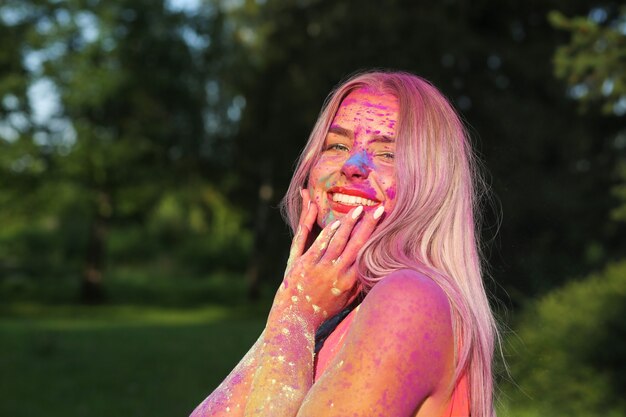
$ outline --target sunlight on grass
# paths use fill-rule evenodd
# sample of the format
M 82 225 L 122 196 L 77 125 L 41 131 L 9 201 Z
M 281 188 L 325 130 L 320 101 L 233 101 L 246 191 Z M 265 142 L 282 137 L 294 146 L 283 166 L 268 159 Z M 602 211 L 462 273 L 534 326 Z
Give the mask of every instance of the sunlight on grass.
M 223 379 L 258 337 L 264 324 L 264 316 L 248 309 L 211 306 L 183 309 L 136 306 L 87 306 L 67 305 L 47 306 L 31 303 L 15 303 L 8 307 L 3 305 L 0 321 L 0 368 L 2 372 L 0 391 L 7 394 L 0 403 L 0 416 L 29 417 L 37 415 L 72 417 L 139 416 L 186 416 Z
M 20 303 L 11 306 L 4 311 L 5 318 L 0 318 L 0 323 L 5 326 L 32 326 L 43 329 L 54 329 L 58 330 L 69 329 L 75 330 L 108 327 L 119 327 L 157 325 L 205 324 L 225 319 L 234 315 L 240 315 L 237 311 L 223 306 L 210 306 L 188 309 L 181 309 L 135 306 L 78 306 L 74 305 L 58 306 L 43 306 L 39 304 L 27 303 Z

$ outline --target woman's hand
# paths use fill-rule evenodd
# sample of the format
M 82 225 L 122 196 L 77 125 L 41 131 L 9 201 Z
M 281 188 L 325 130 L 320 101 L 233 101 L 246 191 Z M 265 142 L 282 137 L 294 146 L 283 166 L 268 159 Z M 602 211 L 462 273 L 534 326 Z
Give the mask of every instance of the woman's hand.
M 384 210 L 382 206 L 363 214 L 363 206 L 355 207 L 343 217 L 325 227 L 306 251 L 306 244 L 317 218 L 317 206 L 310 200 L 309 193 L 304 190 L 301 194 L 303 199 L 303 207 L 298 229 L 292 243 L 289 259 L 283 282 L 275 297 L 273 310 L 286 308 L 295 309 L 300 312 L 305 320 L 313 322 L 316 327 L 328 317 L 337 313 L 356 297 L 358 287 L 356 257 L 358 252 L 374 230 Z
M 324 228 L 307 250 L 307 242 L 317 217 L 317 206 L 310 201 L 308 193 L 303 193 L 303 209 L 299 223 L 299 227 L 293 241 L 288 264 L 283 281 L 276 295 L 266 326 L 259 360 L 244 413 L 244 417 L 295 416 L 303 400 L 313 383 L 315 331 L 325 318 L 338 312 L 356 295 L 355 287 L 357 276 L 355 261 L 358 251 L 369 237 L 382 214 L 382 210 L 363 215 L 363 207 L 356 207 L 341 219 Z

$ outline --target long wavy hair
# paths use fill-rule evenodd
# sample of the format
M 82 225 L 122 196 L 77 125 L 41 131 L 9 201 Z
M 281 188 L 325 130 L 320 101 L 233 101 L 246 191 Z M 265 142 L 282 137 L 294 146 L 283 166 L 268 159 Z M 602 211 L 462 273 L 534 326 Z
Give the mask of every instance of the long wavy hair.
M 396 206 L 379 225 L 359 253 L 357 259 L 360 283 L 366 292 L 381 279 L 395 270 L 409 268 L 428 276 L 442 288 L 450 301 L 455 342 L 455 384 L 462 375 L 467 374 L 470 392 L 471 417 L 494 417 L 492 367 L 494 344 L 498 332 L 483 284 L 481 258 L 477 234 L 480 219 L 478 205 L 487 188 L 477 169 L 478 164 L 465 129 L 458 115 L 446 98 L 428 81 L 409 73 L 376 71 L 357 74 L 341 84 L 329 95 L 300 157 L 292 180 L 282 203 L 283 213 L 294 232 L 297 227 L 301 209 L 300 189 L 306 188 L 309 173 L 321 154 L 329 127 L 342 101 L 351 91 L 363 88 L 394 95 L 400 101 L 396 135 Z

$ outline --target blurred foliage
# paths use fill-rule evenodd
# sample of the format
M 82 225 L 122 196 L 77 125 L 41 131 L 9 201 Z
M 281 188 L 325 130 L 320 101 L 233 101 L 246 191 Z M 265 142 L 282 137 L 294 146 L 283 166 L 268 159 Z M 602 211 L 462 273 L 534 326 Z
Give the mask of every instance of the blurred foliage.
M 626 390 L 626 308 L 626 261 L 607 266 L 604 271 L 581 280 L 571 282 L 528 306 L 515 327 L 515 334 L 509 338 L 508 355 L 514 382 L 519 386 L 508 386 L 509 406 L 520 416 L 626 416 L 626 400 L 623 395 Z
M 503 385 L 505 393 L 502 409 L 504 415 L 528 416 L 558 415 L 577 416 L 601 415 L 618 417 L 626 415 L 626 401 L 623 396 L 626 389 L 626 325 L 623 319 L 626 315 L 626 261 L 622 253 L 618 261 L 609 263 L 601 273 L 595 273 L 584 279 L 572 281 L 552 291 L 538 300 L 529 302 L 513 325 L 514 331 L 508 338 L 507 352 L 513 380 Z M 626 112 L 626 85 L 624 76 L 626 68 L 626 9 L 622 8 L 612 16 L 608 7 L 596 7 L 585 17 L 567 18 L 559 12 L 553 12 L 548 16 L 552 24 L 571 33 L 570 42 L 555 51 L 554 64 L 556 75 L 567 82 L 570 97 L 580 102 L 582 111 L 593 111 L 599 106 L 606 117 L 623 116 Z M 626 181 L 626 131 L 622 125 L 617 131 L 610 142 L 615 152 L 614 181 L 618 183 L 610 189 L 617 202 L 611 213 L 612 228 L 625 219 L 626 199 L 624 188 Z M 590 248 L 590 252 L 601 250 Z
M 549 291 L 572 277 L 583 276 L 625 252 L 624 225 L 616 225 L 608 216 L 617 204 L 609 192 L 616 182 L 615 169 L 621 158 L 614 143 L 624 124 L 620 117 L 608 119 L 597 113 L 578 114 L 562 85 L 554 80 L 551 63 L 555 49 L 566 41 L 562 33 L 554 29 L 545 16 L 554 8 L 567 15 L 587 15 L 595 6 L 586 1 L 553 1 L 538 3 L 449 1 L 435 5 L 403 0 L 387 1 L 384 13 L 373 2 L 350 1 L 312 1 L 302 2 L 274 0 L 252 10 L 243 7 L 239 12 L 248 16 L 239 31 L 253 34 L 254 45 L 262 45 L 262 58 L 253 53 L 249 61 L 254 75 L 241 85 L 246 104 L 237 138 L 236 171 L 245 178 L 233 200 L 246 207 L 277 206 L 291 175 L 293 163 L 314 122 L 325 95 L 341 79 L 361 68 L 397 68 L 423 75 L 443 90 L 465 117 L 479 153 L 492 175 L 491 183 L 500 203 L 493 208 L 485 201 L 486 221 L 483 236 L 493 276 L 499 287 L 492 288 L 501 298 L 510 299 L 515 307 L 523 304 L 525 299 Z M 264 254 L 286 250 L 289 240 L 278 212 L 257 210 L 264 226 L 255 228 L 256 250 Z M 264 277 L 278 279 L 283 264 L 267 256 Z M 261 188 L 274 191 L 266 203 L 257 197 Z M 505 216 L 499 229 L 500 210 Z
M 622 202 L 621 206 L 614 209 L 611 213 L 612 217 L 615 221 L 626 222 L 626 158 L 624 158 L 618 166 L 618 176 L 622 179 L 622 183 L 615 186 L 612 191 L 613 191 L 614 196 Z M 619 137 L 626 142 L 626 131 Z
M 326 95 L 338 81 L 358 69 L 383 67 L 410 70 L 431 80 L 451 99 L 469 125 L 477 149 L 492 175 L 491 184 L 501 206 L 491 210 L 487 202 L 483 236 L 497 295 L 510 299 L 515 306 L 618 259 L 625 252 L 624 224 L 613 220 L 619 217 L 618 172 L 623 160 L 623 118 L 576 112 L 571 93 L 553 79 L 552 54 L 569 40 L 545 18 L 554 9 L 551 21 L 596 27 L 598 32 L 615 31 L 612 22 L 621 22 L 621 10 L 583 1 L 552 0 L 544 3 L 450 1 L 428 6 L 409 0 L 391 0 L 382 15 L 377 4 L 352 0 L 281 0 L 228 2 L 205 0 L 192 9 L 176 6 L 176 1 L 6 0 L 0 8 L 2 34 L 10 41 L 0 57 L 0 82 L 3 110 L 0 126 L 0 273 L 4 276 L 65 276 L 102 279 L 107 267 L 165 259 L 198 275 L 222 269 L 246 271 L 250 284 L 260 280 L 273 284 L 281 278 L 290 236 L 276 208 L 293 171 L 293 166 Z M 593 55 L 597 76 L 583 79 L 597 87 L 620 52 L 607 48 Z M 579 68 L 577 52 L 584 56 L 586 48 L 560 49 L 558 62 L 565 68 Z M 46 118 L 33 96 L 52 104 Z M 595 20 L 598 10 L 605 10 L 608 18 L 601 24 Z M 494 241 L 501 211 L 505 217 Z M 621 88 L 615 80 L 611 95 Z M 574 40 L 588 47 L 590 40 Z M 589 16 L 571 20 L 563 16 Z
M 290 237 L 276 209 L 325 96 L 338 82 L 359 69 L 386 68 L 408 70 L 427 77 L 447 95 L 465 119 L 478 152 L 490 172 L 497 203 L 483 202 L 487 217 L 482 235 L 495 284 L 489 289 L 521 311 L 509 344 L 513 377 L 520 387 L 507 387 L 508 409 L 515 415 L 624 415 L 624 310 L 626 234 L 626 153 L 625 9 L 613 3 L 564 0 L 537 2 L 452 0 L 430 4 L 406 0 L 388 0 L 382 13 L 380 3 L 357 0 L 200 0 L 197 7 L 176 0 L 6 0 L 0 3 L 0 311 L 8 320 L 0 324 L 5 341 L 2 368 L 11 375 L 14 402 L 3 402 L 0 414 L 30 415 L 42 409 L 33 402 L 23 409 L 24 398 L 34 398 L 33 381 L 41 381 L 47 413 L 54 415 L 54 403 L 74 392 L 76 384 L 98 390 L 77 395 L 76 408 L 59 411 L 59 415 L 91 413 L 94 403 L 103 415 L 131 414 L 163 392 L 174 392 L 191 406 L 206 390 L 206 374 L 216 384 L 235 361 L 263 324 L 185 329 L 175 333 L 154 329 L 70 333 L 64 328 L 76 315 L 89 317 L 83 325 L 88 329 L 98 317 L 114 327 L 146 312 L 131 309 L 120 315 L 117 306 L 130 304 L 158 309 L 152 325 L 205 316 L 159 309 L 244 302 L 243 293 L 265 281 L 270 289 L 281 277 Z M 42 303 L 61 308 L 75 300 L 82 282 L 107 291 L 109 307 L 69 307 L 60 325 Z M 173 366 L 162 375 L 184 375 L 174 387 L 154 383 L 153 357 Z M 214 350 L 215 340 L 241 337 L 238 353 Z M 109 410 L 107 398 L 123 398 L 145 388 L 138 401 Z M 152 360 L 139 371 L 117 361 Z M 178 397 L 167 400 L 174 408 L 154 407 L 179 413 Z M 193 346 L 194 356 L 181 351 L 179 346 Z M 90 358 L 105 358 L 104 367 Z M 129 382 L 118 391 L 118 379 Z
M 626 114 L 626 5 L 619 8 L 603 7 L 593 8 L 588 16 L 568 18 L 558 11 L 551 12 L 549 18 L 554 27 L 569 32 L 571 36 L 569 43 L 558 48 L 554 57 L 555 76 L 566 81 L 569 88 L 569 95 L 581 103 L 583 111 L 598 106 L 606 116 L 622 116 Z M 620 181 L 612 190 L 613 196 L 623 203 L 612 210 L 611 219 L 618 221 L 626 221 L 626 129 L 622 128 L 614 137 L 614 148 L 619 157 L 615 170 L 616 176 Z
M 606 114 L 626 115 L 626 6 L 622 6 L 614 16 L 610 16 L 608 8 L 600 7 L 592 9 L 591 15 L 569 18 L 557 11 L 550 12 L 549 19 L 553 27 L 570 32 L 571 42 L 558 48 L 554 57 L 555 74 L 558 78 L 563 79 L 571 86 L 570 94 L 579 100 L 587 108 L 590 104 L 601 103 L 601 110 Z
M 4 103 L 12 103 L 16 88 L 27 104 L 9 106 L 2 125 L 4 132 L 0 160 L 2 212 L 0 234 L 0 269 L 4 274 L 53 277 L 68 274 L 82 277 L 84 298 L 102 299 L 101 285 L 106 263 L 115 260 L 121 249 L 126 259 L 165 256 L 196 269 L 241 269 L 249 242 L 249 233 L 242 229 L 244 216 L 224 198 L 227 187 L 216 173 L 223 162 L 219 150 L 234 122 L 227 117 L 231 98 L 225 85 L 212 92 L 208 85 L 222 75 L 221 63 L 211 57 L 217 50 L 228 55 L 226 44 L 219 42 L 221 12 L 216 6 L 192 16 L 151 1 L 129 1 L 99 2 L 76 0 L 53 2 L 35 1 L 5 2 L 2 7 L 3 31 L 21 31 L 14 44 L 14 55 L 5 52 L 6 60 L 22 68 L 8 68 L 2 80 Z M 26 100 L 26 86 L 51 109 L 42 117 L 41 103 Z M 24 122 L 18 126 L 10 122 L 16 117 Z

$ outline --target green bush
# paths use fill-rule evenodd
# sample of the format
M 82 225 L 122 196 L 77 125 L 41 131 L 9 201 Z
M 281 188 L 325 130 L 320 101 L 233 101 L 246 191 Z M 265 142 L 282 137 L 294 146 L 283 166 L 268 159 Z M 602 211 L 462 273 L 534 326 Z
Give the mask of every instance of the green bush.
M 626 416 L 626 312 L 626 260 L 609 266 L 601 273 L 592 275 L 583 280 L 570 283 L 528 306 L 508 342 L 507 353 L 513 381 L 504 388 L 507 414 L 518 416 Z

